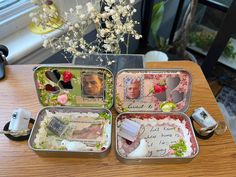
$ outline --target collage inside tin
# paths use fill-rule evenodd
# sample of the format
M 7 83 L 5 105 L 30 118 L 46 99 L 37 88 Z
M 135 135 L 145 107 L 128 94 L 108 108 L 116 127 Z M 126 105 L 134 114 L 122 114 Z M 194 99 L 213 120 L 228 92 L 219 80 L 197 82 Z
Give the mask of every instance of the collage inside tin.
M 164 70 L 121 70 L 116 77 L 116 99 L 115 106 L 118 112 L 136 112 L 140 111 L 151 112 L 185 112 L 187 109 L 189 104 L 191 91 L 191 85 L 192 81 L 191 76 L 188 71 L 182 70 L 177 70 L 173 69 L 169 70 L 162 69 Z
M 111 108 L 113 104 L 113 77 L 112 73 L 108 70 L 104 68 L 90 68 L 74 67 L 70 66 L 66 67 L 48 66 L 41 66 L 36 69 L 34 74 L 36 87 L 38 95 L 39 100 L 43 106 L 67 106 L 86 107 L 90 107 Z
M 84 152 L 101 153 L 107 151 L 110 147 L 111 141 L 112 116 L 110 111 L 105 109 L 90 109 L 86 108 L 58 107 L 48 107 L 41 110 L 38 115 L 31 134 L 29 141 L 29 145 L 33 150 L 40 151 L 48 151 L 80 152 Z
M 116 151 L 119 157 L 126 159 L 141 159 L 164 158 L 168 159 L 185 158 L 192 158 L 196 156 L 199 150 L 198 145 L 192 127 L 190 119 L 186 115 L 182 113 L 122 113 L 117 117 L 116 122 Z M 135 138 L 131 141 L 123 137 L 122 131 L 125 133 L 129 131 L 130 136 L 132 131 L 130 127 L 127 131 L 125 126 L 129 125 L 121 125 L 128 120 L 140 125 L 138 132 Z

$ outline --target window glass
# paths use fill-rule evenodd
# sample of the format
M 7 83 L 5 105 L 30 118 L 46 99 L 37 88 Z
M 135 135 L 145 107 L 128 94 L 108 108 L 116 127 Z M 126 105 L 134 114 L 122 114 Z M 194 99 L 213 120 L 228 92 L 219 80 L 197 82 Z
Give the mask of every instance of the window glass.
M 189 42 L 188 47 L 193 50 L 201 54 L 206 55 L 210 48 L 215 38 L 217 33 L 222 26 L 221 26 L 226 14 L 225 12 L 221 11 L 209 6 L 203 5 L 199 3 L 194 21 L 193 26 L 189 35 Z M 236 36 L 234 33 L 230 39 L 227 44 L 218 61 L 227 65 L 231 67 L 236 65 Z M 232 2 L 232 0 L 219 0 L 216 2 L 220 3 L 224 3 L 224 5 L 230 6 Z
M 212 0 L 218 3 L 220 3 L 224 5 L 229 7 L 231 4 L 233 0 Z

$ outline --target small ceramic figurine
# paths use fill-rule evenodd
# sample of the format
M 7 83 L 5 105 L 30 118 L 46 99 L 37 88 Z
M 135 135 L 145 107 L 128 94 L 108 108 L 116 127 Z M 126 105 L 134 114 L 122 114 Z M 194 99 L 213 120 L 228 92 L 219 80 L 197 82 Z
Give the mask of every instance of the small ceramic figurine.
M 133 151 L 130 153 L 128 155 L 129 158 L 145 157 L 147 155 L 148 151 L 147 143 L 145 139 L 141 139 L 140 142 L 139 146 Z
M 64 140 L 61 142 L 61 146 L 66 147 L 68 151 L 78 151 L 85 150 L 87 149 L 87 145 L 81 142 L 76 141 L 72 141 Z

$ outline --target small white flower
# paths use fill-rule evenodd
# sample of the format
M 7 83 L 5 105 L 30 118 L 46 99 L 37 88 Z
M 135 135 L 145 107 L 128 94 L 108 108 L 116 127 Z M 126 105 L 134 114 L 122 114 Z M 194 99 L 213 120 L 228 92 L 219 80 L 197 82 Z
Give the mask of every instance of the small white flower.
M 85 45 L 80 45 L 81 50 L 82 49 L 85 49 Z
M 85 14 L 81 14 L 80 17 L 80 19 L 84 19 L 85 18 Z
M 111 46 L 108 44 L 104 44 L 103 46 L 107 51 L 108 52 L 112 51 L 111 50 Z
M 47 39 L 43 41 L 43 46 L 45 49 L 48 45 L 49 41 Z
M 110 7 L 109 6 L 105 6 L 104 9 L 104 10 L 108 12 L 109 10 L 110 12 Z
M 108 66 L 112 64 L 112 63 L 113 62 L 109 61 L 107 62 Z
M 79 28 L 80 27 L 78 23 L 75 23 L 74 27 L 77 28 Z
M 112 15 L 116 13 L 114 9 L 111 9 L 109 12 L 110 15 Z
M 130 0 L 130 3 L 133 4 L 135 3 L 135 0 Z
M 80 56 L 81 54 L 82 53 L 77 51 L 75 54 L 77 55 L 75 56 Z
M 93 11 L 94 9 L 93 4 L 90 2 L 89 2 L 86 4 L 87 8 L 87 9 L 89 13 Z
M 73 13 L 75 11 L 73 10 L 75 9 L 71 8 L 69 9 L 70 13 Z
M 121 30 L 117 29 L 115 31 L 117 35 L 118 33 L 118 36 L 121 32 Z
M 108 13 L 103 13 L 102 15 L 101 13 L 101 18 L 104 19 L 105 19 L 110 16 L 106 14 Z
M 82 8 L 82 6 L 81 5 L 77 5 L 76 8 L 77 10 L 81 10 Z
M 86 24 L 86 21 L 81 21 L 81 24 L 84 25 Z
M 38 18 L 34 17 L 32 18 L 32 22 L 33 22 L 37 24 L 38 20 L 39 22 Z
M 139 39 L 143 36 L 140 35 L 136 35 L 134 36 L 137 41 Z
M 61 49 L 61 46 L 59 45 L 55 47 L 57 48 L 55 49 Z
M 95 25 L 97 23 L 99 23 L 99 19 L 97 17 L 94 21 Z
M 75 30 L 74 29 L 74 27 L 73 26 L 69 26 L 68 30 L 71 31 Z

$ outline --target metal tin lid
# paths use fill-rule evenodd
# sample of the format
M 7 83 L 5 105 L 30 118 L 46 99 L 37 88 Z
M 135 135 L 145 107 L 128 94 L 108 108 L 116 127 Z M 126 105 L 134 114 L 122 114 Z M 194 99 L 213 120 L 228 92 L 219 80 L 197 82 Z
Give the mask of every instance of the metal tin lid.
M 192 79 L 191 75 L 188 71 L 181 69 L 149 69 L 151 70 L 143 69 L 126 69 L 121 71 L 117 74 L 115 83 L 116 87 L 116 95 L 115 108 L 119 113 L 124 112 L 185 112 L 188 108 L 190 101 L 191 92 L 192 84 Z
M 35 84 L 38 96 L 40 103 L 44 106 L 66 106 L 87 107 L 102 108 L 106 108 L 110 109 L 113 104 L 113 76 L 111 71 L 105 68 L 99 67 L 94 67 L 88 66 L 84 67 L 78 66 L 69 66 L 47 65 L 42 65 L 35 70 L 34 75 Z

